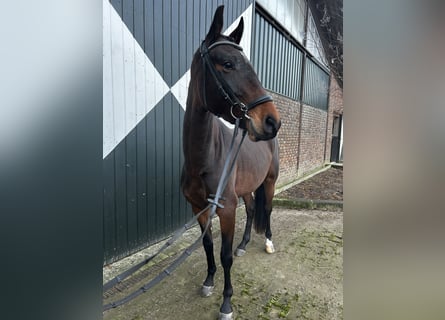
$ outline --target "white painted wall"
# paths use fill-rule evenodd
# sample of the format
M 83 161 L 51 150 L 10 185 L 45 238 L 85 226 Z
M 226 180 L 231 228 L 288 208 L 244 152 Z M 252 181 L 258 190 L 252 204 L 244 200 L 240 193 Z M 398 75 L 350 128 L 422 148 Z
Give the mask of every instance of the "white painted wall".
M 305 0 L 257 0 L 256 2 L 259 4 L 270 14 L 298 41 L 303 45 L 304 33 L 304 20 L 306 8 L 307 5 Z M 309 11 L 308 27 L 307 42 L 306 47 L 310 53 L 314 55 L 315 58 L 327 66 L 327 62 L 321 40 L 311 13 Z
M 109 1 L 103 0 L 103 158 L 105 158 L 148 113 L 164 96 L 170 89 L 135 39 Z
M 185 111 L 190 75 L 189 69 L 170 89 L 138 43 L 108 0 L 103 0 L 103 159 L 107 156 L 125 137 L 153 108 L 170 90 Z M 240 44 L 243 48 L 245 54 L 250 60 L 253 14 L 253 5 L 250 5 L 237 20 L 230 25 L 223 33 L 227 35 L 235 29 L 242 15 L 244 19 L 244 32 Z M 228 126 L 232 125 L 226 122 Z
M 306 0 L 255 0 L 259 4 L 278 21 L 290 33 L 302 44 L 304 37 L 304 20 L 306 8 Z

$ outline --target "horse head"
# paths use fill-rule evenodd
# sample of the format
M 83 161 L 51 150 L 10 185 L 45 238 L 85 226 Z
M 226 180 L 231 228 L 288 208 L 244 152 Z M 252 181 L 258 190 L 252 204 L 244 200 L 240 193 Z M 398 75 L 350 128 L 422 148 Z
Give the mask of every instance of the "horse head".
M 243 33 L 244 23 L 242 17 L 237 27 L 229 36 L 221 35 L 223 24 L 223 12 L 224 6 L 220 6 L 216 11 L 210 29 L 195 56 L 192 66 L 192 76 L 200 79 L 195 93 L 200 99 L 199 103 L 207 110 L 233 124 L 238 117 L 240 121 L 240 127 L 247 130 L 249 137 L 252 141 L 267 140 L 275 137 L 281 125 L 280 115 L 272 99 L 266 92 L 259 80 L 251 64 L 239 45 Z

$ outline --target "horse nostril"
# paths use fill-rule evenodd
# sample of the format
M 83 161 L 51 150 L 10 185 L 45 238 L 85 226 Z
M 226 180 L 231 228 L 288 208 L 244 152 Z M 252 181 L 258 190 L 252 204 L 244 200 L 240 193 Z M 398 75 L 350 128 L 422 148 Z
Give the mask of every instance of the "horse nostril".
M 273 117 L 269 116 L 268 116 L 265 121 L 265 131 L 268 133 L 276 133 L 278 129 L 277 123 L 275 119 Z

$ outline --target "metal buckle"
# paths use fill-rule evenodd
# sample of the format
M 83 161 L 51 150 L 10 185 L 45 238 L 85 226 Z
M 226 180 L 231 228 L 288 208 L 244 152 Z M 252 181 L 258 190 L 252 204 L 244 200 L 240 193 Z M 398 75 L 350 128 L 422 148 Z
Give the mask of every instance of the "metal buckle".
M 246 119 L 250 120 L 252 118 L 247 114 L 248 110 L 245 104 L 241 102 L 239 102 L 237 103 L 232 105 L 230 109 L 230 112 L 232 116 L 235 120 L 238 119 L 242 119 L 243 116 L 239 117 L 236 117 L 233 112 L 233 107 L 235 106 L 239 106 L 241 111 Z
M 240 108 L 243 113 L 244 113 L 244 117 L 249 120 L 252 118 L 247 114 L 248 110 L 247 106 L 245 104 L 241 103 L 240 102 L 241 107 Z

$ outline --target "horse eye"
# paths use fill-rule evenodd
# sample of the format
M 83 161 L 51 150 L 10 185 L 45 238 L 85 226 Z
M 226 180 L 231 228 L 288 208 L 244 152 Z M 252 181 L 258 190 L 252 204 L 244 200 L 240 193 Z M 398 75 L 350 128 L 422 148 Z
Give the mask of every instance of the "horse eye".
M 223 67 L 226 69 L 233 69 L 233 64 L 230 62 L 227 61 L 223 63 Z

